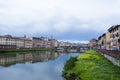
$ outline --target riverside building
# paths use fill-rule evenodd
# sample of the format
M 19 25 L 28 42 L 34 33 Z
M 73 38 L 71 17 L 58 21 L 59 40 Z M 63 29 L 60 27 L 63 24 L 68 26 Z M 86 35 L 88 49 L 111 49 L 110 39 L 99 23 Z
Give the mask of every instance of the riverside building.
M 111 49 L 112 50 L 120 50 L 120 25 L 116 25 L 111 27 L 107 30 L 110 32 L 110 41 L 111 45 L 110 43 Z
M 98 38 L 98 48 L 100 49 L 113 50 L 120 51 L 120 25 L 115 25 L 111 27 L 107 30 L 109 31 L 105 33 L 99 37 Z
M 9 49 L 20 48 L 24 48 L 24 40 L 17 37 L 13 37 L 10 35 L 6 35 L 4 36 L 0 36 L 0 49 Z

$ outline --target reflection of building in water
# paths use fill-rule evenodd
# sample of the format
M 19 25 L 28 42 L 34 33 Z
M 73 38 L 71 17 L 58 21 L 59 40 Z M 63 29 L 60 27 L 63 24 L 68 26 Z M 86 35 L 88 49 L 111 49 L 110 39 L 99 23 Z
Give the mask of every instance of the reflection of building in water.
M 58 56 L 63 56 L 67 54 L 68 53 L 61 52 L 57 53 L 60 55 Z
M 56 52 L 57 53 L 53 52 L 36 52 L 34 53 L 25 53 L 11 54 L 0 54 L 0 65 L 3 66 L 8 66 L 18 63 L 23 63 L 28 62 L 33 63 L 38 62 L 42 62 L 55 59 L 60 55 Z
M 23 54 L 25 55 L 25 61 L 32 61 L 32 53 Z
M 48 62 L 46 61 L 54 59 L 58 57 L 58 54 L 57 53 L 49 52 L 37 52 L 34 54 L 33 52 L 32 57 L 32 61 L 31 59 L 32 63 L 39 62 Z
M 49 52 L 45 52 L 46 59 L 45 60 L 47 61 L 51 59 L 51 54 L 53 53 Z
M 37 62 L 41 62 L 41 53 L 37 52 L 34 54 L 32 54 L 32 63 Z
M 41 54 L 41 61 L 45 62 L 44 61 L 46 62 L 47 61 L 50 60 L 48 58 L 49 52 L 44 52 L 42 53 Z
M 16 62 L 16 55 L 12 55 L 14 54 L 10 55 L 6 54 L 7 55 L 1 55 L 0 53 L 0 65 L 5 66 L 10 66 L 11 64 L 15 64 Z
M 16 62 L 19 63 L 24 63 L 25 57 L 25 55 L 23 54 L 16 54 Z
M 57 58 L 59 56 L 57 52 L 55 52 L 51 54 L 51 59 L 53 60 Z

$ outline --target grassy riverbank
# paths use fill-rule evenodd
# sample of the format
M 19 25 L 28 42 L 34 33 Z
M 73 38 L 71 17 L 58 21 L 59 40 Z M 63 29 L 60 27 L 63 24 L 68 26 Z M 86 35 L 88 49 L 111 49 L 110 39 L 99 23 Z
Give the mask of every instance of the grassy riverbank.
M 120 80 L 120 68 L 116 66 L 115 66 L 109 61 L 97 52 L 93 50 L 90 50 L 76 58 L 72 58 L 66 62 L 65 67 L 64 65 L 63 77 L 67 78 L 65 79 L 68 80 L 75 80 L 77 77 L 77 80 Z
M 25 52 L 38 51 L 51 51 L 55 49 L 49 48 L 33 48 L 31 49 L 20 49 L 8 50 L 1 50 L 0 53 L 10 53 L 21 52 Z

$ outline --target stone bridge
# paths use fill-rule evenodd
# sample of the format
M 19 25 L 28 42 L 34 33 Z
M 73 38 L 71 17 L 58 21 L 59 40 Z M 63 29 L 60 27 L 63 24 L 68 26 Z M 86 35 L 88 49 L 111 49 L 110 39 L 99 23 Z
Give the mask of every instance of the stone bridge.
M 59 48 L 63 48 L 65 50 L 63 51 L 70 52 L 84 52 L 90 49 L 90 47 L 88 46 L 62 46 Z

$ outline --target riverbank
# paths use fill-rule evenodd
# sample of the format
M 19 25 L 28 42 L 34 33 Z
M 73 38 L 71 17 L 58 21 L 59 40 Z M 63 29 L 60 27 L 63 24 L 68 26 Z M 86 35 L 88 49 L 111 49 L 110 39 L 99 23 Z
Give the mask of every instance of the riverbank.
M 116 66 L 115 66 L 108 60 L 100 54 L 97 52 L 93 50 L 89 50 L 91 51 L 86 51 L 88 52 L 84 53 L 76 58 L 72 58 L 67 61 L 64 67 L 63 76 L 64 78 L 65 76 L 66 80 L 76 80 L 74 79 L 81 80 L 120 80 L 120 68 Z
M 30 49 L 19 49 L 7 50 L 0 50 L 0 53 L 10 53 L 21 52 L 25 52 L 38 51 L 53 51 L 55 49 L 51 48 L 34 48 Z

